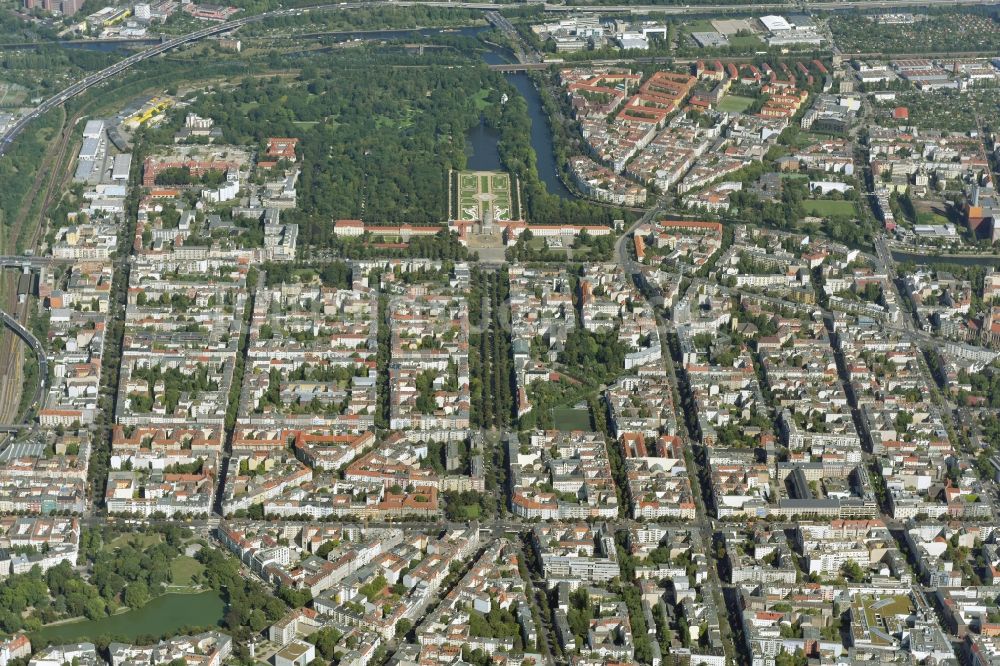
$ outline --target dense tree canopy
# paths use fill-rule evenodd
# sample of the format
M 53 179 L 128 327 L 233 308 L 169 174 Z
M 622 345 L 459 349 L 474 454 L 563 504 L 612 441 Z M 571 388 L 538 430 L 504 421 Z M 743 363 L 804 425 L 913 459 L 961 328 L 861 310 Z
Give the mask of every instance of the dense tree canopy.
M 493 74 L 481 67 L 399 67 L 397 63 L 413 64 L 410 58 L 369 53 L 366 59 L 355 49 L 353 53 L 311 60 L 294 82 L 285 79 L 245 80 L 239 86 L 200 98 L 192 110 L 214 119 L 224 132 L 226 141 L 238 144 L 260 145 L 270 136 L 299 136 L 303 155 L 298 215 L 288 216 L 303 225 L 302 239 L 312 243 L 331 236 L 329 222 L 339 218 L 359 218 L 378 223 L 440 223 L 447 215 L 446 179 L 449 168 L 462 168 L 465 163 L 465 133 L 479 121 L 474 96 L 493 87 Z

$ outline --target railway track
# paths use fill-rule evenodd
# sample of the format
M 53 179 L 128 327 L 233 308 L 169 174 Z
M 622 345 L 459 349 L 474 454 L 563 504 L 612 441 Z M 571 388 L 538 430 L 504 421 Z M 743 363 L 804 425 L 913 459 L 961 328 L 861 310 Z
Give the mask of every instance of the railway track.
M 20 404 L 23 379 L 24 355 L 24 348 L 16 334 L 4 326 L 4 336 L 0 348 L 0 357 L 8 360 L 2 368 L 3 376 L 0 380 L 0 423 L 14 423 L 18 416 L 18 408 Z M 27 317 L 27 303 L 19 305 L 12 313 L 20 320 Z M 13 288 L 5 290 L 4 296 L 10 298 L 16 302 L 16 281 Z
M 19 236 L 31 211 L 45 180 L 45 175 L 51 173 L 51 166 L 53 159 L 50 154 L 42 161 L 28 194 L 24 197 L 22 206 L 18 215 L 9 226 L 9 232 L 3 240 L 3 246 L 9 254 L 17 254 L 16 250 Z M 61 109 L 63 116 L 63 123 L 61 129 L 65 130 L 66 122 L 65 110 Z M 60 138 L 60 144 L 64 143 L 66 139 L 65 131 Z
M 45 211 L 50 210 L 57 197 L 64 188 L 69 175 L 68 149 L 72 142 L 74 128 L 84 114 L 84 110 L 80 110 L 71 118 L 64 118 L 56 150 L 44 160 L 18 217 L 10 228 L 10 233 L 4 240 L 4 246 L 13 253 L 21 245 L 26 248 L 35 249 L 43 232 Z M 0 338 L 0 358 L 10 359 L 0 367 L 0 423 L 13 423 L 17 420 L 23 387 L 24 347 L 17 335 L 5 327 Z M 22 325 L 27 326 L 29 317 L 29 298 L 22 304 L 17 303 L 17 278 L 12 272 L 2 277 L 2 307 L 13 314 Z M 41 205 L 36 209 L 34 204 L 41 196 Z M 31 219 L 32 213 L 37 210 L 38 220 Z M 27 231 L 28 235 L 22 240 L 22 235 Z
M 0 356 L 6 361 L 0 369 L 0 408 L 0 421 L 8 423 L 12 422 L 15 416 L 16 406 L 12 404 L 12 387 L 20 381 L 19 372 L 21 365 L 21 358 L 14 334 L 5 327 L 2 340 L 0 340 Z M 4 296 L 7 297 L 6 289 Z
M 58 152 L 53 164 L 52 176 L 48 182 L 39 212 L 39 222 L 31 227 L 31 234 L 24 244 L 25 248 L 36 249 L 43 231 L 45 211 L 51 210 L 56 200 L 66 188 L 70 173 L 71 160 L 67 160 L 68 149 L 72 142 L 74 129 L 85 113 L 81 110 L 74 115 L 65 125 Z

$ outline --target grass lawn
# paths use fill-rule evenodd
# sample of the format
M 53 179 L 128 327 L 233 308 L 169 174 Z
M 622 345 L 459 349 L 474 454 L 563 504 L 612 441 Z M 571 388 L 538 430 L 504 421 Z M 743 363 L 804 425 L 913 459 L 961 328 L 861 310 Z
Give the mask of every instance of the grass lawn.
M 478 111 L 482 111 L 491 106 L 487 100 L 490 91 L 484 88 L 474 95 L 473 98 L 475 106 Z
M 851 216 L 856 214 L 853 202 L 840 200 L 805 200 L 803 204 L 807 214 L 814 216 L 824 217 L 831 216 Z
M 757 48 L 763 46 L 763 42 L 757 37 L 753 35 L 734 35 L 729 37 L 730 45 L 734 47 L 751 48 Z
M 204 570 L 204 566 L 194 558 L 183 555 L 178 557 L 171 562 L 171 580 L 174 585 L 190 585 L 193 577 L 199 574 Z
M 727 95 L 723 97 L 718 106 L 718 110 L 724 112 L 743 112 L 753 104 L 754 99 L 749 97 L 734 95 Z
M 831 137 L 811 132 L 800 132 L 795 135 L 793 146 L 797 148 L 804 148 L 820 141 L 829 139 Z
M 552 412 L 553 422 L 556 428 L 561 431 L 567 431 L 580 430 L 589 431 L 591 428 L 590 414 L 588 409 L 564 408 L 553 408 Z
M 951 221 L 946 217 L 937 213 L 929 212 L 918 212 L 917 215 L 916 224 L 929 225 L 941 225 L 950 223 Z
M 107 547 L 112 549 L 124 546 L 130 544 L 134 544 L 139 548 L 144 549 L 157 544 L 161 542 L 162 538 L 160 534 L 155 533 L 149 534 L 140 533 L 136 534 L 124 534 L 107 543 Z
M 466 520 L 477 520 L 480 518 L 481 512 L 480 506 L 476 504 L 471 504 L 462 506 L 462 511 L 464 512 L 464 516 Z
M 505 195 L 509 194 L 510 184 L 510 180 L 508 175 L 504 173 L 494 174 L 490 176 L 490 186 L 494 194 L 501 194 Z
M 716 32 L 716 30 L 713 26 L 710 20 L 704 19 L 685 23 L 685 27 L 688 32 Z
M 401 119 L 397 118 L 392 118 L 380 115 L 375 116 L 375 125 L 380 129 L 386 129 L 401 130 L 409 128 L 413 123 L 412 114 L 407 114 L 407 116 Z

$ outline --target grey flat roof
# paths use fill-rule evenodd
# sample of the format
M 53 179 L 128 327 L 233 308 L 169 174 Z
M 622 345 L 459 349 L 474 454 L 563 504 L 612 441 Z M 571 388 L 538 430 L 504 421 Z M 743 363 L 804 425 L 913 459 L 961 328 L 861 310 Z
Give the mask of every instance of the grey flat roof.
M 127 179 L 130 171 L 132 157 L 130 153 L 115 155 L 112 178 L 115 179 Z
M 93 159 L 97 155 L 100 145 L 100 140 L 95 138 L 85 138 L 79 154 L 81 159 Z
M 80 160 L 77 167 L 74 177 L 75 180 L 82 181 L 86 180 L 91 177 L 95 169 L 95 163 L 91 160 Z
M 43 442 L 31 441 L 14 442 L 0 453 L 0 460 L 5 461 L 23 457 L 40 457 L 44 452 L 46 447 Z
M 98 135 L 103 132 L 105 127 L 104 120 L 88 120 L 85 126 L 84 133 L 85 137 L 96 135 Z

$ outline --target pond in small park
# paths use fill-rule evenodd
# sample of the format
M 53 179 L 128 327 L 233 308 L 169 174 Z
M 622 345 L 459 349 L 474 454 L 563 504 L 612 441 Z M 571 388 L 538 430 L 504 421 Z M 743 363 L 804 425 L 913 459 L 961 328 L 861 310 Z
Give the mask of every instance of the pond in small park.
M 225 603 L 218 591 L 209 590 L 196 593 L 169 593 L 157 597 L 142 607 L 119 614 L 93 620 L 83 620 L 46 626 L 30 636 L 33 644 L 60 643 L 69 643 L 81 641 L 92 641 L 101 636 L 112 636 L 120 639 L 131 640 L 138 636 L 149 635 L 158 637 L 166 633 L 171 633 L 188 626 L 199 627 L 220 624 L 226 610 Z

